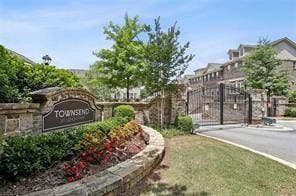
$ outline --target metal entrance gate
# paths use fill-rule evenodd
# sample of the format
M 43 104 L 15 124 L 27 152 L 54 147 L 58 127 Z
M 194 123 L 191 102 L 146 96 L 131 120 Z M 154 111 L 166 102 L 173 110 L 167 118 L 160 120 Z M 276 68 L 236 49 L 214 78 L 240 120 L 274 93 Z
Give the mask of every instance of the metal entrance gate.
M 242 90 L 238 88 L 234 88 L 230 86 L 225 86 L 223 83 L 214 87 L 207 88 L 203 87 L 196 90 L 190 91 L 187 94 L 187 114 L 191 116 L 194 124 L 198 124 L 201 126 L 210 125 L 229 124 L 246 123 L 251 124 L 252 114 L 252 103 L 251 96 Z

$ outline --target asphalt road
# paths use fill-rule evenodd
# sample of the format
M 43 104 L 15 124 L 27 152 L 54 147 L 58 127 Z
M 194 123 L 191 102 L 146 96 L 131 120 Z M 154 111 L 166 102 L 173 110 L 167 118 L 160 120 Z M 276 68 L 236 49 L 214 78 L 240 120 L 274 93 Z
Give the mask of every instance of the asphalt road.
M 225 130 L 212 130 L 202 131 L 202 135 L 203 134 L 216 137 L 232 142 L 246 146 L 255 150 L 269 154 L 287 161 L 296 164 L 296 125 L 296 121 L 292 122 L 293 121 L 280 121 L 279 124 L 289 127 L 294 129 L 295 131 L 275 131 L 263 130 L 252 128 L 233 128 Z

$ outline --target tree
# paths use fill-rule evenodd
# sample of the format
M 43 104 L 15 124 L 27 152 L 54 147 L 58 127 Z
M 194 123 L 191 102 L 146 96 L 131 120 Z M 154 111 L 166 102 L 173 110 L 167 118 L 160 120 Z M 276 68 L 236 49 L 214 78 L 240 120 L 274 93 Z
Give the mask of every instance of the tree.
M 41 64 L 25 64 L 23 60 L 16 56 L 0 45 L 0 102 L 26 102 L 30 101 L 30 97 L 28 95 L 29 92 L 37 90 L 44 88 L 57 86 L 60 87 L 81 87 L 78 77 L 69 71 L 62 69 L 58 69 L 53 66 L 48 66 Z
M 154 30 L 148 33 L 149 39 L 146 49 L 146 56 L 148 63 L 146 70 L 147 74 L 146 75 L 145 87 L 150 94 L 162 91 L 162 90 L 167 91 L 166 90 L 170 91 L 171 87 L 175 86 L 178 79 L 183 75 L 189 64 L 189 62 L 195 57 L 192 54 L 186 55 L 186 51 L 189 47 L 189 42 L 182 46 L 180 42 L 179 43 L 180 29 L 176 27 L 176 23 L 165 32 L 161 30 L 160 21 L 160 16 L 154 21 L 155 23 Z
M 258 45 L 244 60 L 245 65 L 244 69 L 246 77 L 247 86 L 254 89 L 266 89 L 268 98 L 273 95 L 286 95 L 288 91 L 288 80 L 287 73 L 278 69 L 277 70 L 277 66 L 281 64 L 281 61 L 277 58 L 275 49 L 272 46 L 267 39 L 260 39 Z
M 180 42 L 179 43 L 180 29 L 176 27 L 176 23 L 165 32 L 161 30 L 160 21 L 160 17 L 154 20 L 155 24 L 154 29 L 148 33 L 149 38 L 148 43 L 146 49 L 146 56 L 148 63 L 146 70 L 147 74 L 146 75 L 145 87 L 150 94 L 158 92 L 161 92 L 161 109 L 160 120 L 161 118 L 160 127 L 162 130 L 163 126 L 163 110 L 165 91 L 171 92 L 177 87 L 176 83 L 181 77 L 184 73 L 188 66 L 190 61 L 195 57 L 191 54 L 187 55 L 186 51 L 189 47 L 189 42 L 182 46 Z
M 145 66 L 145 50 L 144 43 L 139 38 L 140 34 L 147 31 L 147 25 L 143 25 L 139 24 L 138 17 L 130 18 L 126 14 L 124 18 L 124 23 L 122 26 L 114 24 L 110 22 L 109 26 L 104 28 L 104 34 L 106 35 L 106 39 L 113 41 L 113 46 L 109 49 L 103 49 L 95 54 L 99 59 L 91 68 L 91 70 L 98 73 L 100 82 L 107 85 L 111 88 L 126 88 L 127 97 L 127 101 L 129 101 L 129 92 L 131 88 L 138 86 L 143 77 L 143 73 Z
M 83 85 L 91 92 L 95 95 L 98 101 L 111 101 L 112 99 L 112 94 L 116 95 L 117 91 L 115 88 L 109 88 L 108 85 L 105 84 L 100 81 L 100 74 L 99 76 L 97 72 L 92 72 L 91 70 L 86 73 L 85 78 L 82 79 Z

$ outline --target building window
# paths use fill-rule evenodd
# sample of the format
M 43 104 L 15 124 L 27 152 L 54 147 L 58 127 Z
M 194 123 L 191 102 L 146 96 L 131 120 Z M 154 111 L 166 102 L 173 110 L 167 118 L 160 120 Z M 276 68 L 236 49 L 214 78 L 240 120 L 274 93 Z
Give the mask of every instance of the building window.
M 231 65 L 228 65 L 227 68 L 229 71 L 231 69 Z
M 293 65 L 293 70 L 296 70 L 296 62 L 294 60 Z
M 219 72 L 216 72 L 216 76 L 219 77 Z

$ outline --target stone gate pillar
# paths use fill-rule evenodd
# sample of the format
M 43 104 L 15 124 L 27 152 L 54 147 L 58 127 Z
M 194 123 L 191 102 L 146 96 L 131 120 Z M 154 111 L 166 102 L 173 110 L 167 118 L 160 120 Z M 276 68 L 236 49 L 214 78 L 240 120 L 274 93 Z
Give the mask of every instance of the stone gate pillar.
M 249 92 L 249 93 L 252 98 L 252 122 L 255 123 L 259 123 L 261 122 L 261 118 L 267 116 L 267 90 L 261 89 L 254 89 Z

